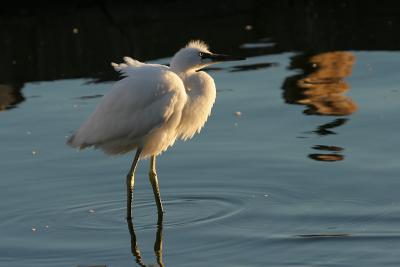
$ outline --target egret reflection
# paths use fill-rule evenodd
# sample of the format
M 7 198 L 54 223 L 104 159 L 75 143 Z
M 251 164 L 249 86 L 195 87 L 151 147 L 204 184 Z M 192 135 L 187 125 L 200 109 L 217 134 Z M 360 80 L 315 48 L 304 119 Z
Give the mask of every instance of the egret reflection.
M 164 267 L 164 265 L 162 255 L 162 240 L 163 222 L 163 218 L 162 216 L 158 216 L 156 237 L 154 244 L 154 251 L 156 260 L 156 264 L 146 265 L 143 260 L 140 250 L 137 244 L 137 240 L 133 222 L 132 218 L 128 218 L 127 221 L 129 231 L 131 239 L 131 251 L 133 255 L 135 258 L 136 263 L 140 266 L 144 267 L 155 266 Z
M 306 107 L 303 113 L 307 115 L 338 116 L 347 116 L 357 111 L 358 107 L 356 103 L 349 97 L 344 94 L 351 88 L 348 83 L 343 79 L 351 75 L 353 66 L 355 61 L 355 56 L 350 52 L 336 51 L 316 54 L 302 54 L 292 57 L 291 62 L 290 69 L 300 69 L 303 73 L 289 77 L 284 81 L 283 88 L 283 96 L 286 103 L 302 105 Z M 308 155 L 309 158 L 320 161 L 339 161 L 344 159 L 344 155 L 338 154 L 345 149 L 337 146 L 325 145 L 318 145 L 311 148 L 318 150 L 328 150 L 334 153 L 312 154 Z M 330 129 L 344 125 L 348 120 L 348 118 L 340 118 L 330 122 L 319 126 L 312 133 L 323 136 L 337 133 Z M 332 146 L 336 149 L 331 150 Z

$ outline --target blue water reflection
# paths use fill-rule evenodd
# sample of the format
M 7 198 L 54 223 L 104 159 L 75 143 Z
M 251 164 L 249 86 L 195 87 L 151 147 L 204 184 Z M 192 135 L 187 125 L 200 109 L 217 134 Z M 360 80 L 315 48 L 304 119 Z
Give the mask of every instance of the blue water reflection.
M 212 116 L 201 134 L 187 143 L 179 142 L 159 158 L 159 179 L 166 212 L 162 230 L 162 261 L 165 266 L 194 266 L 216 265 L 265 266 L 321 265 L 348 266 L 395 266 L 399 263 L 397 249 L 400 244 L 397 224 L 400 212 L 398 189 L 400 185 L 397 142 L 399 92 L 396 88 L 399 78 L 395 70 L 400 58 L 399 52 L 352 52 L 329 54 L 352 59 L 349 66 L 333 56 L 334 65 L 344 65 L 345 70 L 334 68 L 334 79 L 318 75 L 319 68 L 306 69 L 293 64 L 299 53 L 286 53 L 253 57 L 239 67 L 233 63 L 221 65 L 219 70 L 211 70 L 218 87 L 217 101 Z M 132 156 L 108 157 L 95 150 L 77 152 L 64 145 L 66 138 L 93 109 L 99 99 L 111 86 L 113 82 L 93 83 L 86 78 L 25 84 L 22 90 L 25 100 L 14 108 L 0 113 L 1 166 L 0 227 L 0 266 L 130 266 L 136 262 L 131 249 L 132 240 L 125 221 L 125 175 Z M 158 261 L 153 247 L 157 237 L 157 217 L 151 189 L 147 180 L 147 161 L 139 166 L 134 197 L 134 229 L 141 258 L 145 264 Z M 304 57 L 309 64 L 325 54 Z M 156 62 L 168 62 L 167 58 Z

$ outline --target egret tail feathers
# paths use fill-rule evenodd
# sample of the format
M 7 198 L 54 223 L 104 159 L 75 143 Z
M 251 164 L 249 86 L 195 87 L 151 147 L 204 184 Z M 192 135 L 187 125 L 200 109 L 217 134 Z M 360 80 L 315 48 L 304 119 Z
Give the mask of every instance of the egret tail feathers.
M 115 69 L 114 70 L 124 75 L 129 75 L 130 70 L 141 66 L 145 64 L 137 60 L 131 58 L 131 57 L 126 56 L 124 57 L 123 58 L 124 62 L 119 64 L 117 63 L 111 62 L 111 66 Z
M 74 134 L 68 138 L 66 144 L 70 146 L 70 147 L 77 148 L 80 150 L 85 148 L 89 146 L 91 146 L 83 143 L 78 142 L 76 139 L 76 134 Z

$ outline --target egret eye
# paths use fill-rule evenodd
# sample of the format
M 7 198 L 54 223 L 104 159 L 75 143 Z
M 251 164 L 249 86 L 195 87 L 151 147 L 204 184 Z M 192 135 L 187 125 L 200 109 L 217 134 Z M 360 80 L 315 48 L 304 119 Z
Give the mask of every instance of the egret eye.
M 203 57 L 204 53 L 203 52 L 199 52 L 198 56 L 199 55 L 201 57 Z

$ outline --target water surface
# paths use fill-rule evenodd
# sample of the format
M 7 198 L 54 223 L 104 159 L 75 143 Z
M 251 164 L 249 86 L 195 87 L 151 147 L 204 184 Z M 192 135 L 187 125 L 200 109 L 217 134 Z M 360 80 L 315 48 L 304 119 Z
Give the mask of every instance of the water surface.
M 141 161 L 137 170 L 134 196 L 133 225 L 142 262 L 147 265 L 161 263 L 165 266 L 399 266 L 400 233 L 398 223 L 400 219 L 399 176 L 400 170 L 398 133 L 400 129 L 398 114 L 400 97 L 399 76 L 400 49 L 394 31 L 398 21 L 388 8 L 377 17 L 368 17 L 368 12 L 360 13 L 361 21 L 347 15 L 341 22 L 331 18 L 331 9 L 309 5 L 306 14 L 314 14 L 308 20 L 292 13 L 300 7 L 296 4 L 284 23 L 281 16 L 264 17 L 264 9 L 236 15 L 209 18 L 216 29 L 227 30 L 221 36 L 210 33 L 199 21 L 189 25 L 175 41 L 192 38 L 187 32 L 194 29 L 207 40 L 213 40 L 217 52 L 235 52 L 249 57 L 247 61 L 218 64 L 207 70 L 217 84 L 217 100 L 208 122 L 200 134 L 188 142 L 178 142 L 158 159 L 158 174 L 165 213 L 162 229 L 157 226 L 156 208 L 147 175 L 150 161 Z M 91 23 L 71 24 L 65 17 L 61 18 L 54 28 L 44 27 L 45 34 L 38 39 L 47 42 L 52 30 L 70 29 L 56 42 L 76 37 L 77 46 L 62 52 L 62 59 L 52 68 L 46 62 L 53 59 L 57 50 L 40 48 L 36 62 L 27 61 L 20 65 L 22 54 L 18 49 L 8 55 L 0 67 L 11 71 L 0 74 L 0 140 L 2 148 L 0 154 L 0 266 L 14 267 L 101 266 L 138 266 L 125 217 L 125 178 L 134 154 L 111 158 L 96 150 L 77 151 L 66 146 L 64 142 L 92 111 L 100 99 L 111 87 L 116 76 L 109 70 L 108 61 L 127 51 L 162 64 L 170 62 L 168 56 L 181 45 L 172 43 L 163 50 L 159 42 L 143 38 L 140 43 L 132 42 L 132 36 L 140 36 L 147 28 L 157 32 L 159 20 L 128 30 L 129 23 L 122 28 L 128 39 L 115 38 L 112 48 L 105 46 L 97 47 L 96 61 L 75 62 L 93 57 L 89 48 L 99 34 Z M 20 39 L 17 23 L 7 29 L 11 41 Z M 157 256 L 153 247 L 157 239 L 163 243 Z M 181 22 L 182 18 L 171 20 L 160 18 L 174 25 Z M 114 24 L 107 33 L 114 37 L 117 28 Z M 370 22 L 370 35 L 365 34 L 365 22 Z M 276 4 L 275 8 L 285 8 L 285 4 Z M 23 26 L 27 23 L 26 18 L 19 20 Z M 355 9 L 351 4 L 347 12 Z M 117 26 L 124 23 L 116 19 Z M 153 43 L 148 48 L 142 44 Z
M 159 179 L 166 212 L 163 227 L 163 261 L 166 266 L 203 266 L 207 265 L 236 266 L 294 266 L 305 265 L 328 266 L 398 266 L 398 247 L 400 243 L 398 225 L 400 206 L 397 192 L 400 185 L 397 142 L 399 92 L 397 88 L 397 67 L 400 57 L 398 52 L 367 52 L 349 51 L 353 60 L 351 71 L 343 80 L 347 86 L 344 96 L 357 106 L 356 111 L 336 116 L 304 115 L 309 106 L 286 98 L 285 81 L 301 73 L 298 68 L 288 68 L 298 52 L 248 58 L 245 65 L 272 63 L 267 67 L 235 71 L 234 63 L 219 65 L 220 69 L 208 72 L 215 78 L 218 88 L 218 98 L 211 117 L 202 133 L 189 142 L 179 142 L 159 159 Z M 132 156 L 108 157 L 95 150 L 78 152 L 65 146 L 65 139 L 93 109 L 99 99 L 111 86 L 112 82 L 96 83 L 83 79 L 27 83 L 23 90 L 26 101 L 16 108 L 0 113 L 2 149 L 1 158 L 2 180 L 0 235 L 1 266 L 74 266 L 83 265 L 132 266 L 134 258 L 130 250 L 130 237 L 124 217 L 125 199 L 124 181 Z M 156 209 L 147 176 L 148 160 L 139 165 L 134 196 L 134 226 L 144 263 L 156 262 L 152 246 L 156 236 Z

